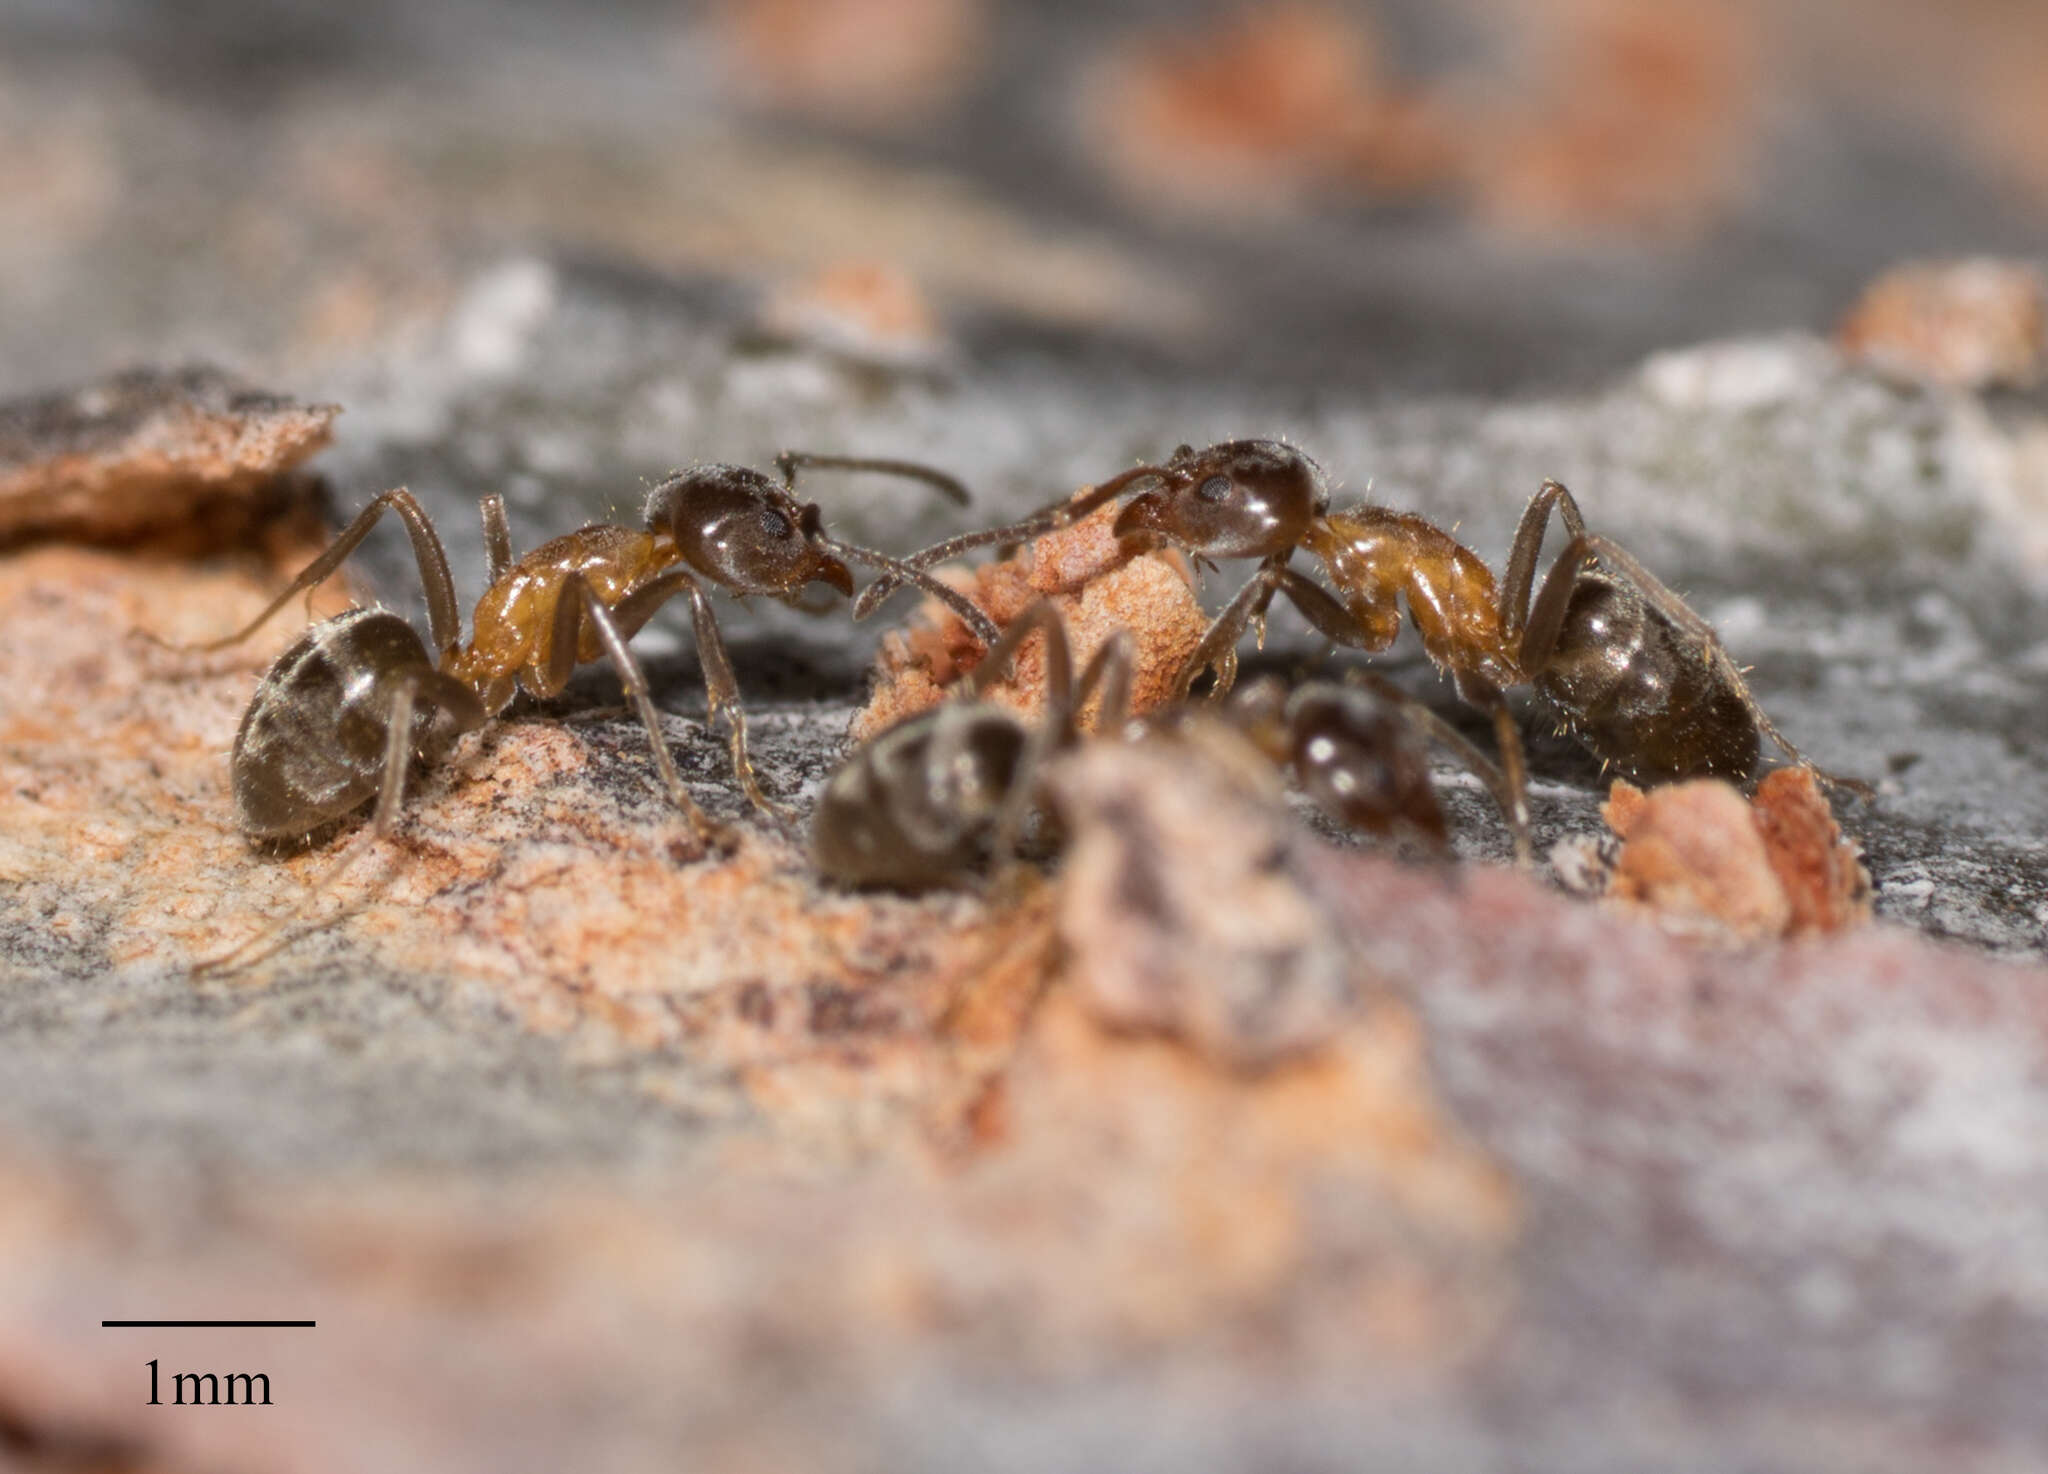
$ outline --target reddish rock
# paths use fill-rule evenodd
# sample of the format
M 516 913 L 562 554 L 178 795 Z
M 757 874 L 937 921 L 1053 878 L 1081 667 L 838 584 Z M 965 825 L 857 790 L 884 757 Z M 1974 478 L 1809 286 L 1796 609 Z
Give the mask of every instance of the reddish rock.
M 1386 84 L 1379 75 L 1377 38 L 1362 14 L 1317 4 L 1291 4 L 1238 11 L 1204 25 L 1180 23 L 1141 34 L 1098 68 L 1089 92 L 1085 124 L 1097 157 L 1135 187 L 1179 207 L 1225 217 L 1254 216 L 1308 203 L 1315 189 L 1335 185 L 1393 197 L 1424 192 L 1451 179 L 1458 156 L 1449 113 L 1417 90 Z
M 898 125 L 925 119 L 959 92 L 983 62 L 989 21 L 984 0 L 725 0 L 712 11 L 719 35 L 743 84 L 791 111 L 865 125 Z
M 757 324 L 767 337 L 811 345 L 853 360 L 894 367 L 933 367 L 945 360 L 949 346 L 937 315 L 913 279 L 902 270 L 880 263 L 846 262 L 833 265 L 806 277 L 782 283 L 764 299 Z
M 1549 0 L 1520 14 L 1522 75 L 1497 79 L 1468 124 L 1470 189 L 1478 213 L 1499 229 L 1554 238 L 1681 237 L 1696 234 L 1730 209 L 1744 186 L 1761 127 L 1760 84 L 1767 39 L 1759 12 L 1710 0 L 1676 0 L 1648 10 L 1627 0 Z
M 1810 770 L 1790 767 L 1767 775 L 1752 801 L 1721 779 L 1700 779 L 1642 791 L 1618 779 L 1601 813 L 1621 843 L 1600 880 L 1612 902 L 1649 912 L 1668 929 L 1702 938 L 1749 941 L 1842 929 L 1870 920 L 1871 884 L 1856 843 L 1844 837 Z
M 1114 502 L 1067 528 L 1039 539 L 1011 557 L 977 567 L 955 583 L 1001 627 L 1042 598 L 1050 598 L 1065 622 L 1077 673 L 1111 634 L 1126 630 L 1134 643 L 1130 711 L 1139 715 L 1171 700 L 1179 671 L 1198 644 L 1209 622 L 1194 594 L 1185 562 L 1175 553 L 1144 552 L 1133 556 L 1110 532 L 1119 509 Z M 851 727 L 851 739 L 863 742 L 895 722 L 933 705 L 978 660 L 981 648 L 957 616 L 934 601 L 926 601 L 909 630 L 887 636 L 879 653 L 874 691 Z M 985 698 L 1026 712 L 1039 709 L 1044 691 L 1042 639 L 1032 638 L 1018 653 L 1006 679 L 987 688 Z
M 1836 336 L 1844 351 L 1880 371 L 1905 380 L 1975 391 L 1996 387 L 2024 387 L 2039 381 L 2048 347 L 2048 282 L 2033 264 L 1991 258 L 1919 262 L 1898 266 L 1873 282 L 1841 321 Z
M 286 475 L 327 444 L 337 406 L 311 406 L 251 389 L 212 369 L 196 368 L 174 372 L 136 371 L 65 393 L 0 405 L 0 545 L 39 535 L 115 543 L 152 535 L 203 547 L 234 540 L 272 517 L 296 494 Z

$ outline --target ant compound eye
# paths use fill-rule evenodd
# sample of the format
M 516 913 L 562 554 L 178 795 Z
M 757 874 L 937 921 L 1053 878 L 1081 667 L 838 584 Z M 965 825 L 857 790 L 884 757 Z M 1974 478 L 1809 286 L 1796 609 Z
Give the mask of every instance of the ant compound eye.
M 1231 492 L 1232 483 L 1228 477 L 1220 474 L 1208 477 L 1197 488 L 1196 495 L 1205 502 L 1219 503 L 1225 500 Z
M 780 511 L 772 507 L 762 508 L 760 523 L 764 536 L 770 539 L 777 540 L 789 537 L 794 530 L 793 523 Z

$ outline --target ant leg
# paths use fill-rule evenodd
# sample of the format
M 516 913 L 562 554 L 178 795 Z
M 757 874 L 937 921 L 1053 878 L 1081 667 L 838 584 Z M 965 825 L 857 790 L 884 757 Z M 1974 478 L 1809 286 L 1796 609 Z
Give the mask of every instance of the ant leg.
M 729 728 L 729 747 L 736 778 L 755 809 L 786 829 L 796 824 L 794 812 L 771 801 L 761 789 L 750 756 L 744 710 L 740 703 L 738 687 L 713 611 L 704 592 L 686 568 L 676 567 L 665 570 L 632 590 L 609 611 L 612 622 L 627 636 L 641 628 L 661 605 L 679 593 L 687 592 L 692 602 L 693 630 L 706 683 L 709 708 L 706 716 L 714 718 L 723 712 Z
M 1176 678 L 1174 695 L 1176 700 L 1186 700 L 1194 682 L 1206 670 L 1213 670 L 1217 676 L 1209 698 L 1218 701 L 1228 694 L 1236 673 L 1236 648 L 1256 607 L 1271 596 L 1278 564 L 1266 562 L 1238 591 L 1215 618 Z
M 709 717 L 723 713 L 729 728 L 729 751 L 736 778 L 754 808 L 787 831 L 795 830 L 796 818 L 792 811 L 771 801 L 761 788 L 749 754 L 746 722 L 738 685 L 710 603 L 702 588 L 693 581 L 686 584 L 692 607 L 694 636 L 706 684 Z
M 786 450 L 776 456 L 774 463 L 783 478 L 785 489 L 794 492 L 798 469 L 803 468 L 834 469 L 885 474 L 920 481 L 934 488 L 943 496 L 961 506 L 971 505 L 971 496 L 964 484 L 950 474 L 918 462 L 898 459 L 845 456 Z
M 1560 483 L 1548 479 L 1529 502 L 1518 525 L 1503 579 L 1501 603 L 1501 628 L 1506 643 L 1512 649 L 1527 625 L 1536 565 L 1547 529 L 1548 515 L 1554 505 L 1572 539 L 1586 536 L 1586 525 L 1572 494 Z
M 1011 784 L 998 809 L 990 849 L 992 878 L 998 878 L 1022 862 L 1019 850 L 1025 823 L 1037 798 L 1038 776 L 1049 756 L 1061 745 L 1050 723 L 1042 723 L 1029 733 L 1013 774 Z
M 1100 701 L 1094 730 L 1099 736 L 1118 737 L 1128 722 L 1135 645 L 1128 631 L 1118 629 L 1099 647 L 1083 671 L 1075 688 L 1074 705 L 1077 712 L 1086 705 L 1091 695 L 1099 691 Z
M 511 540 L 504 499 L 501 495 L 493 494 L 480 499 L 480 511 L 487 551 L 489 580 L 492 585 L 498 583 L 514 561 Z
M 1062 619 L 1054 605 L 1047 599 L 1039 599 L 1011 622 L 964 682 L 963 697 L 973 699 L 1004 678 L 1013 659 L 1032 635 L 1045 637 L 1044 674 L 1045 693 L 1042 716 L 1045 725 L 1056 727 L 1063 738 L 1072 736 L 1074 699 L 1071 651 Z
M 1370 652 L 1385 649 L 1392 640 L 1377 640 L 1346 606 L 1321 586 L 1295 568 L 1282 563 L 1276 566 L 1272 578 L 1274 591 L 1285 596 L 1317 632 L 1337 644 Z
M 1511 831 L 1516 865 L 1526 868 L 1533 864 L 1533 840 L 1527 800 L 1527 765 L 1520 729 L 1503 692 L 1479 675 L 1461 670 L 1453 675 L 1462 700 L 1491 714 L 1501 766 L 1495 772 L 1499 782 L 1487 780 L 1487 772 L 1474 768 L 1489 783 Z M 1437 727 L 1446 735 L 1446 745 L 1455 734 L 1439 722 Z
M 1276 593 L 1285 596 L 1320 634 L 1341 645 L 1371 651 L 1384 648 L 1341 602 L 1307 576 L 1286 564 L 1283 558 L 1267 561 L 1217 616 L 1178 676 L 1175 695 L 1184 699 L 1204 668 L 1215 668 L 1218 677 L 1210 698 L 1219 699 L 1228 693 L 1235 673 L 1235 648 L 1252 618 L 1267 606 Z
M 973 699 L 1005 675 L 1023 644 L 1035 634 L 1044 639 L 1044 696 L 1038 722 L 1029 730 L 1008 790 L 998 807 L 991 845 L 992 867 L 1001 872 L 1016 858 L 1022 831 L 1036 797 L 1037 775 L 1050 753 L 1075 741 L 1075 703 L 1071 650 L 1062 619 L 1052 601 L 1040 598 L 1012 621 L 965 682 L 964 699 Z M 935 772 L 956 772 L 963 729 L 943 729 L 934 738 L 931 761 Z
M 1590 538 L 1583 533 L 1575 536 L 1552 564 L 1516 638 L 1510 641 L 1517 665 L 1531 677 L 1546 667 L 1554 653 L 1571 597 L 1593 553 Z M 1687 618 L 1680 621 L 1682 628 L 1705 624 L 1679 601 Z M 1709 649 L 1719 642 L 1708 629 Z
M 422 701 L 448 715 L 454 736 L 479 728 L 488 717 L 483 704 L 471 687 L 450 676 L 426 667 L 408 671 L 393 684 L 386 719 L 385 745 L 378 798 L 369 831 L 380 840 L 392 834 L 405 794 L 406 779 L 415 749 L 414 726 L 417 705 Z
M 954 537 L 915 552 L 902 561 L 912 567 L 923 569 L 954 559 L 964 553 L 986 546 L 1029 541 L 1070 525 L 1118 497 L 1138 481 L 1161 474 L 1159 467 L 1140 466 L 1008 525 Z M 853 606 L 853 618 L 860 621 L 871 613 L 903 584 L 901 576 L 885 573 L 866 589 Z
M 388 837 L 394 827 L 404 794 L 405 781 L 413 749 L 412 733 L 414 709 L 419 686 L 418 673 L 409 673 L 396 682 L 387 718 L 386 739 L 381 786 L 370 829 L 379 838 Z
M 428 606 L 431 634 L 437 648 L 444 653 L 460 643 L 461 633 L 459 615 L 445 550 L 425 511 L 405 488 L 398 488 L 380 495 L 249 624 L 229 636 L 189 648 L 201 653 L 227 648 L 248 638 L 298 593 L 312 589 L 331 575 L 370 532 L 387 506 L 398 513 L 411 539 Z
M 387 837 L 393 830 L 404 795 L 405 782 L 414 746 L 413 725 L 416 702 L 421 699 L 449 714 L 455 735 L 476 729 L 487 719 L 483 704 L 472 689 L 455 678 L 430 669 L 407 672 L 394 686 L 387 724 L 381 786 L 370 829 L 379 838 Z
M 724 848 L 731 842 L 727 831 L 704 814 L 686 789 L 674 764 L 643 671 L 629 649 L 620 624 L 580 572 L 571 572 L 564 580 L 554 616 L 542 684 L 549 693 L 563 688 L 578 661 L 582 621 L 587 619 L 597 635 L 647 733 L 662 783 L 696 835 L 712 846 Z

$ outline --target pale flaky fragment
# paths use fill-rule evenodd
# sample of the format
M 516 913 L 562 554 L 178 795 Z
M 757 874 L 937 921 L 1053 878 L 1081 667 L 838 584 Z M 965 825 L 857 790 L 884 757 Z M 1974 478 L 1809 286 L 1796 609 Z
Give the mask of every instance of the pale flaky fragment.
M 1837 328 L 1837 340 L 1846 353 L 1893 378 L 1973 391 L 1996 387 L 2026 387 L 2038 381 L 2048 352 L 2048 282 L 2038 267 L 2022 262 L 1985 257 L 1908 263 L 1883 274 L 1868 287 Z
M 850 361 L 888 369 L 938 369 L 953 350 L 941 318 L 910 273 L 884 262 L 842 261 L 802 277 L 781 282 L 764 296 L 755 316 L 755 329 L 768 340 L 815 347 Z
M 1671 929 L 1756 939 L 1781 935 L 1789 928 L 1792 907 L 1771 865 L 1765 842 L 1740 791 L 1725 782 L 1708 779 L 1676 784 L 1643 793 L 1619 781 L 1601 812 L 1623 843 L 1615 862 L 1608 896 L 1617 903 L 1644 907 Z
M 1275 780 L 1254 757 L 1249 765 L 1190 742 L 1163 737 L 1142 743 L 1090 743 L 1058 764 L 1051 784 L 1070 836 L 1056 910 L 1067 980 L 1090 1013 L 1113 1027 L 1168 1034 L 1235 1068 L 1257 1068 L 1317 1049 L 1331 1039 L 1371 989 L 1369 971 L 1343 937 L 1323 901 L 1300 873 L 1301 856 L 1317 842 L 1291 818 Z
M 1857 842 L 1844 836 L 1809 768 L 1781 768 L 1764 778 L 1752 802 L 1752 814 L 1764 839 L 1770 863 L 1791 905 L 1790 934 L 1836 931 L 1868 921 L 1872 913 L 1872 885 Z
M 1617 780 L 1601 813 L 1621 843 L 1605 866 L 1604 891 L 1613 903 L 1650 912 L 1668 929 L 1709 939 L 1748 941 L 1839 930 L 1869 919 L 1872 887 L 1855 842 L 1844 837 L 1809 769 L 1788 767 L 1766 776 L 1752 800 L 1721 779 L 1704 779 L 1643 791 Z
M 1002 626 L 1041 598 L 1050 598 L 1063 616 L 1078 671 L 1117 630 L 1128 631 L 1134 646 L 1130 710 L 1139 715 L 1171 700 L 1178 674 L 1206 630 L 1207 619 L 1195 597 L 1186 565 L 1176 553 L 1132 553 L 1111 531 L 1119 509 L 1114 502 L 1072 526 L 1039 539 L 1010 557 L 954 577 L 952 582 Z M 873 694 L 852 725 L 852 739 L 863 742 L 896 722 L 936 704 L 948 686 L 972 669 L 982 650 L 956 615 L 929 600 L 906 629 L 884 639 Z M 1018 654 L 1007 677 L 984 692 L 988 700 L 1029 712 L 1039 708 L 1044 691 L 1043 642 L 1033 638 Z

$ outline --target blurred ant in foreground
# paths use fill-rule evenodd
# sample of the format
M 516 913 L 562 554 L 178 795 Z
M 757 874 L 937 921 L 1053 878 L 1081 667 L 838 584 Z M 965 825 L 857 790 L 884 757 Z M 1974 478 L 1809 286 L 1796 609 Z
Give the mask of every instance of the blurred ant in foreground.
M 1869 785 L 1815 769 L 1764 714 L 1711 626 L 1622 547 L 1589 531 L 1569 490 L 1546 480 L 1521 517 L 1501 584 L 1478 556 L 1423 517 L 1368 504 L 1333 513 L 1325 475 L 1311 458 L 1279 441 L 1255 439 L 1178 449 L 1164 464 L 1139 466 L 1009 526 L 949 539 L 903 560 L 922 569 L 973 548 L 1042 537 L 1141 487 L 1113 524 L 1116 536 L 1172 544 L 1200 560 L 1257 559 L 1259 567 L 1218 614 L 1178 678 L 1184 695 L 1205 670 L 1215 671 L 1214 696 L 1226 695 L 1235 678 L 1237 645 L 1248 624 L 1261 627 L 1272 598 L 1284 594 L 1318 632 L 1338 644 L 1377 653 L 1391 646 L 1399 631 L 1403 596 L 1428 656 L 1452 675 L 1462 699 L 1491 713 L 1512 802 L 1509 813 L 1519 859 L 1530 855 L 1523 745 L 1503 691 L 1529 684 L 1585 747 L 1624 774 L 1649 783 L 1710 774 L 1747 784 L 1756 776 L 1763 737 L 1823 781 L 1868 797 Z M 1569 540 L 1536 590 L 1535 573 L 1551 510 L 1564 521 Z M 1304 547 L 1321 561 L 1335 595 L 1289 564 Z M 885 572 L 855 604 L 856 616 L 897 585 Z
M 1506 810 L 1513 799 L 1504 777 L 1475 747 L 1391 683 L 1365 674 L 1363 687 L 1316 681 L 1290 691 L 1270 677 L 1218 704 L 1178 704 L 1134 722 L 1126 719 L 1132 643 L 1124 631 L 1102 644 L 1076 681 L 1065 627 L 1053 605 L 1041 600 L 1015 619 L 968 677 L 959 696 L 898 722 L 855 751 L 828 781 L 812 824 L 813 857 L 824 877 L 840 884 L 918 890 L 960 883 L 1015 854 L 1027 822 L 1040 807 L 1045 765 L 1081 741 L 1075 714 L 1099 694 L 1097 731 L 1108 738 L 1178 741 L 1239 769 L 1288 770 L 1331 819 L 1366 832 L 1412 834 L 1441 858 L 1450 853 L 1445 823 L 1433 789 L 1421 738 L 1426 733 L 1448 746 L 1481 777 Z M 1035 723 L 1010 708 L 975 699 L 1003 675 L 1021 646 L 1035 634 L 1044 638 L 1045 699 Z
M 965 488 L 945 474 L 907 462 L 789 453 L 777 458 L 781 484 L 750 468 L 713 464 L 674 474 L 648 494 L 642 528 L 595 523 L 513 558 L 502 497 L 480 503 L 491 574 L 465 645 L 444 546 L 423 509 L 406 489 L 376 499 L 247 627 L 199 649 L 217 650 L 244 640 L 289 601 L 334 573 L 388 509 L 398 513 L 411 539 L 427 602 L 432 653 L 407 621 L 387 610 L 360 607 L 314 625 L 271 666 L 247 708 L 232 750 L 232 780 L 238 823 L 253 838 L 301 837 L 377 798 L 372 832 L 387 835 L 399 810 L 411 759 L 438 760 L 456 737 L 501 714 L 521 686 L 543 700 L 561 693 L 576 665 L 604 656 L 612 662 L 646 731 L 662 783 L 702 847 L 731 840 L 698 809 L 674 766 L 642 671 L 626 643 L 669 598 L 687 594 L 712 714 L 726 713 L 735 776 L 758 811 L 787 823 L 788 815 L 762 793 L 752 765 L 738 689 L 707 594 L 709 588 L 790 599 L 812 581 L 853 595 L 848 560 L 884 569 L 942 599 L 993 644 L 995 624 L 961 596 L 910 565 L 824 535 L 819 507 L 793 496 L 797 469 L 805 466 L 881 472 L 918 479 L 964 504 Z

